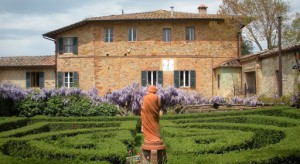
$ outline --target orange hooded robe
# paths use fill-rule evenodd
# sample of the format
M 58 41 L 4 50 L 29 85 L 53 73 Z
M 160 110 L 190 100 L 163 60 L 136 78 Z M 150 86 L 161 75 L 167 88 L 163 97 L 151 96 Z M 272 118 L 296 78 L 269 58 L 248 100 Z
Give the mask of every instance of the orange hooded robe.
M 143 133 L 144 137 L 144 141 L 145 143 L 162 142 L 159 132 L 159 116 L 160 104 L 160 100 L 158 96 L 154 94 L 158 91 L 157 90 L 155 86 L 150 86 L 148 89 L 148 93 L 147 95 L 143 97 L 143 101 L 141 114 Z

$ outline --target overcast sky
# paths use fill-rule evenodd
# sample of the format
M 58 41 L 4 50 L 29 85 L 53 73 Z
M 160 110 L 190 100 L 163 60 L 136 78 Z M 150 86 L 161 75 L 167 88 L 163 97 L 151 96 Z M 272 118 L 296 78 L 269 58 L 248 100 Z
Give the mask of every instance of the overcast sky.
M 170 6 L 174 6 L 176 11 L 198 13 L 197 7 L 201 4 L 208 5 L 208 14 L 216 14 L 219 6 L 223 0 L 142 0 L 0 0 L 0 57 L 7 56 L 21 56 L 50 55 L 54 55 L 54 43 L 43 38 L 42 34 L 74 23 L 82 20 L 88 17 L 92 17 L 121 14 L 122 10 L 126 13 L 142 12 L 151 11 L 162 9 L 166 10 L 170 10 Z M 288 0 L 291 2 L 292 12 L 300 12 L 300 0 Z

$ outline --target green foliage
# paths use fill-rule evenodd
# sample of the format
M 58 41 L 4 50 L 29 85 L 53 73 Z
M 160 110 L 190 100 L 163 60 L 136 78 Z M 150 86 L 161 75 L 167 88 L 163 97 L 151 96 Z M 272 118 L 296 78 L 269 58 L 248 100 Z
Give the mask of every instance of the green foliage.
M 102 103 L 96 106 L 86 97 L 77 95 L 70 96 L 54 96 L 49 98 L 44 101 L 40 99 L 36 100 L 32 100 L 29 96 L 18 103 L 18 108 L 20 116 L 31 117 L 36 115 L 59 116 L 111 116 L 115 116 L 118 112 L 118 108 L 112 104 L 106 103 Z
M 300 40 L 300 13 L 296 13 L 295 16 L 291 22 L 287 26 L 284 30 L 283 32 L 284 40 L 285 41 L 288 43 L 292 43 L 299 42 Z
M 194 114 L 163 116 L 160 121 L 161 131 L 161 135 L 167 148 L 168 163 L 297 163 L 300 159 L 300 141 L 299 137 L 300 133 L 300 111 L 286 106 L 276 106 L 260 110 Z M 0 162 L 15 163 L 98 163 L 125 163 L 126 157 L 137 154 L 143 141 L 143 137 L 139 130 L 140 122 L 139 117 L 59 117 L 36 116 L 27 119 L 21 118 L 0 118 L 0 127 L 7 126 L 6 130 L 0 132 Z
M 94 107 L 95 113 L 94 112 L 93 116 L 116 116 L 119 110 L 118 109 L 116 106 L 108 103 L 103 103 L 99 105 Z
M 62 96 L 54 96 L 52 97 L 51 97 L 45 102 L 45 106 L 44 106 L 42 114 L 49 116 L 61 116 L 64 109 L 64 102 L 63 104 L 64 97 Z
M 14 116 L 18 114 L 18 112 L 16 108 L 15 102 L 11 99 L 3 99 L 1 96 L 0 98 L 0 116 Z
M 45 107 L 45 103 L 42 100 L 34 101 L 30 98 L 32 97 L 28 97 L 22 100 L 18 103 L 18 108 L 20 116 L 30 117 L 41 114 L 42 113 L 42 109 Z
M 19 128 L 27 125 L 27 124 L 29 120 L 25 118 L 20 118 L 12 117 L 8 117 L 10 118 L 6 118 L 2 120 L 0 120 L 0 132 L 5 131 L 6 131 Z
M 136 123 L 136 132 L 141 132 L 141 125 L 142 127 L 141 122 L 141 118 L 139 118 Z
M 248 55 L 253 53 L 253 51 L 254 47 L 253 44 L 250 40 L 244 39 L 243 38 L 241 47 L 242 55 Z
M 293 96 L 284 96 L 276 98 L 269 97 L 263 96 L 261 96 L 257 99 L 260 101 L 265 102 L 263 103 L 277 104 L 281 104 L 290 105 L 291 101 L 291 97 Z

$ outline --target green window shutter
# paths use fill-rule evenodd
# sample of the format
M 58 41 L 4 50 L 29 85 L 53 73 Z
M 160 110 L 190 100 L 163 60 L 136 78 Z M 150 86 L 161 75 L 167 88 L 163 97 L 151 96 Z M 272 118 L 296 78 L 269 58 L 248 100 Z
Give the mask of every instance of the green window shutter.
M 31 86 L 30 73 L 31 72 L 26 72 L 26 88 L 32 87 Z
M 61 36 L 59 39 L 58 46 L 58 50 L 59 54 L 63 54 L 63 50 L 64 52 L 63 47 L 63 39 Z
M 179 88 L 179 77 L 180 71 L 174 71 L 174 86 L 177 88 Z
M 147 86 L 147 71 L 142 71 L 141 74 L 141 82 L 142 86 Z
M 129 28 L 128 33 L 128 41 L 131 41 L 131 28 Z
M 80 88 L 79 87 L 79 77 L 78 72 L 74 72 L 74 87 Z
M 63 85 L 63 72 L 58 72 L 58 88 L 62 87 Z
M 196 87 L 196 74 L 194 70 L 190 71 L 190 87 L 191 89 L 195 89 Z
M 78 41 L 77 37 L 73 37 L 73 54 L 76 54 L 77 56 L 78 52 Z
M 163 84 L 163 71 L 158 71 L 158 84 L 164 85 Z
M 44 82 L 45 80 L 44 76 L 44 72 L 39 72 L 39 86 L 40 88 L 44 88 Z

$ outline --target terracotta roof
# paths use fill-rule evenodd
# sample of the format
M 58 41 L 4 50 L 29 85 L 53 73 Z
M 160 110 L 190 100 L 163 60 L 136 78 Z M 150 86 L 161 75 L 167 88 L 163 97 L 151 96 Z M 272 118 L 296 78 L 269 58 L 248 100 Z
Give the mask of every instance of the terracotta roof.
M 11 67 L 28 66 L 55 66 L 55 56 L 17 56 L 15 57 L 0 57 L 0 67 Z
M 243 61 L 246 61 L 257 57 L 260 58 L 266 58 L 270 56 L 278 55 L 278 48 L 275 48 L 271 50 L 266 50 L 258 52 L 254 54 L 242 56 L 240 59 Z M 295 50 L 300 51 L 300 42 L 293 44 L 287 44 L 282 46 L 282 51 L 283 53 L 293 51 Z
M 221 15 L 215 14 L 207 14 L 201 15 L 198 13 L 193 13 L 181 12 L 173 11 L 173 14 L 171 14 L 171 11 L 163 10 L 158 10 L 156 11 L 146 12 L 134 13 L 115 15 L 113 15 L 98 17 L 87 18 L 81 21 L 61 28 L 47 33 L 43 34 L 44 37 L 55 39 L 55 35 L 62 32 L 67 31 L 74 28 L 89 23 L 87 22 L 104 21 L 125 21 L 152 20 L 188 20 L 186 19 L 195 20 L 223 20 L 225 17 Z M 235 17 L 231 17 L 227 16 L 227 18 L 233 18 Z
M 214 69 L 221 67 L 224 67 L 233 68 L 237 67 L 238 68 L 243 66 L 241 65 L 238 58 L 233 58 L 235 59 L 230 59 L 214 67 Z
M 118 15 L 114 15 L 98 17 L 88 18 L 84 20 L 148 20 L 155 19 L 153 20 L 170 19 L 221 19 L 219 20 L 225 19 L 219 15 L 215 14 L 211 14 L 201 15 L 198 13 L 193 13 L 181 12 L 173 11 L 173 14 L 171 14 L 171 11 L 163 10 L 159 10 L 155 11 L 147 12 L 136 13 L 124 14 Z

